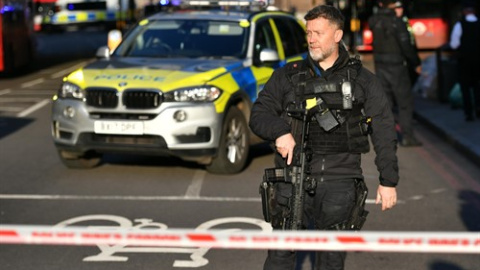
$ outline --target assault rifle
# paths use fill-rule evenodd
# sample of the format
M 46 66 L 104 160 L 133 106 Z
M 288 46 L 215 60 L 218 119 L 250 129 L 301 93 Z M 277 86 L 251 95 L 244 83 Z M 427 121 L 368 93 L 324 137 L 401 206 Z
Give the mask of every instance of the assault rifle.
M 283 230 L 298 230 L 302 229 L 303 210 L 305 191 L 314 192 L 316 185 L 315 179 L 308 177 L 306 171 L 307 154 L 306 151 L 306 144 L 308 133 L 308 112 L 306 108 L 288 108 L 287 112 L 297 123 L 301 122 L 302 126 L 300 135 L 301 141 L 298 154 L 294 156 L 293 165 L 282 168 L 274 168 L 266 169 L 263 182 L 260 187 L 260 192 L 262 196 L 262 202 L 264 216 L 266 221 L 281 226 Z M 275 212 L 274 205 L 278 203 L 277 192 L 274 185 L 281 182 L 291 184 L 291 195 L 285 208 L 281 213 L 281 217 L 272 217 L 271 212 Z M 281 221 L 274 221 L 271 219 L 281 219 Z
M 299 159 L 299 164 L 295 164 L 291 166 L 289 171 L 290 175 L 286 178 L 291 178 L 292 185 L 293 197 L 291 201 L 291 216 L 289 221 L 286 217 L 284 224 L 287 226 L 283 229 L 294 230 L 300 230 L 302 227 L 303 211 L 305 191 L 304 182 L 306 174 L 305 175 L 306 165 L 306 138 L 308 135 L 308 124 L 307 117 L 308 113 L 307 109 L 302 107 L 299 109 L 288 109 L 287 112 L 293 119 L 301 119 L 302 125 L 301 134 L 301 139 Z

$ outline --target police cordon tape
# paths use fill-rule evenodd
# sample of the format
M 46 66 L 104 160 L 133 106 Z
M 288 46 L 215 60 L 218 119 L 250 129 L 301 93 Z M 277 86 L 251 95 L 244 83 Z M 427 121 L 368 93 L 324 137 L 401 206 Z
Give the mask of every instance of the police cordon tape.
M 125 229 L 113 227 L 109 228 L 65 227 L 14 225 L 0 225 L 0 244 L 70 245 L 106 245 L 139 246 L 190 247 L 203 247 L 229 249 L 272 249 L 295 250 L 336 250 L 382 252 L 409 252 L 432 253 L 475 253 L 480 254 L 480 232 L 380 232 L 364 231 L 360 232 L 342 231 L 276 231 L 268 232 L 257 230 L 219 230 L 215 229 L 205 230 L 171 229 Z

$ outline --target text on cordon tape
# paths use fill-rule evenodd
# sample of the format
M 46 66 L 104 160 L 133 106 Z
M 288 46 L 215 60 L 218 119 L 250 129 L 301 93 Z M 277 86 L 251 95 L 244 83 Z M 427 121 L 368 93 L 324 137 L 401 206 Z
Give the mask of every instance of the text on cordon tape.
M 0 230 L 0 244 L 34 244 L 57 245 L 98 245 L 102 244 L 113 245 L 145 246 L 192 247 L 203 247 L 233 249 L 273 249 L 296 250 L 334 250 L 359 251 L 446 253 L 480 253 L 480 232 L 380 232 L 364 231 L 360 232 L 340 231 L 277 231 L 267 232 L 256 230 L 214 230 L 164 229 L 160 230 L 146 229 L 125 229 L 119 228 L 105 229 L 95 229 L 84 227 L 65 227 L 14 225 L 1 225 Z

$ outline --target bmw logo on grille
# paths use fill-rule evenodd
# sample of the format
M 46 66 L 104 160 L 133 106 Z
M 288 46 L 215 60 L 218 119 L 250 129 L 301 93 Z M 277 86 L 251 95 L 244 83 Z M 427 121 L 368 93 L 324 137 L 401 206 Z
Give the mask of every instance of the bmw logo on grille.
M 121 82 L 117 85 L 119 85 L 119 87 L 123 87 L 127 85 L 127 82 Z

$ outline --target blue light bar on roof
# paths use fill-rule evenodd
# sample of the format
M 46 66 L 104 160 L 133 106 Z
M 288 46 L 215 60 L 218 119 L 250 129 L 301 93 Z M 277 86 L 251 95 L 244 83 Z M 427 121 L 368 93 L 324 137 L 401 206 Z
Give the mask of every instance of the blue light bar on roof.
M 12 6 L 6 5 L 1 9 L 1 12 L 2 14 L 7 12 L 11 12 L 15 10 L 16 9 Z

